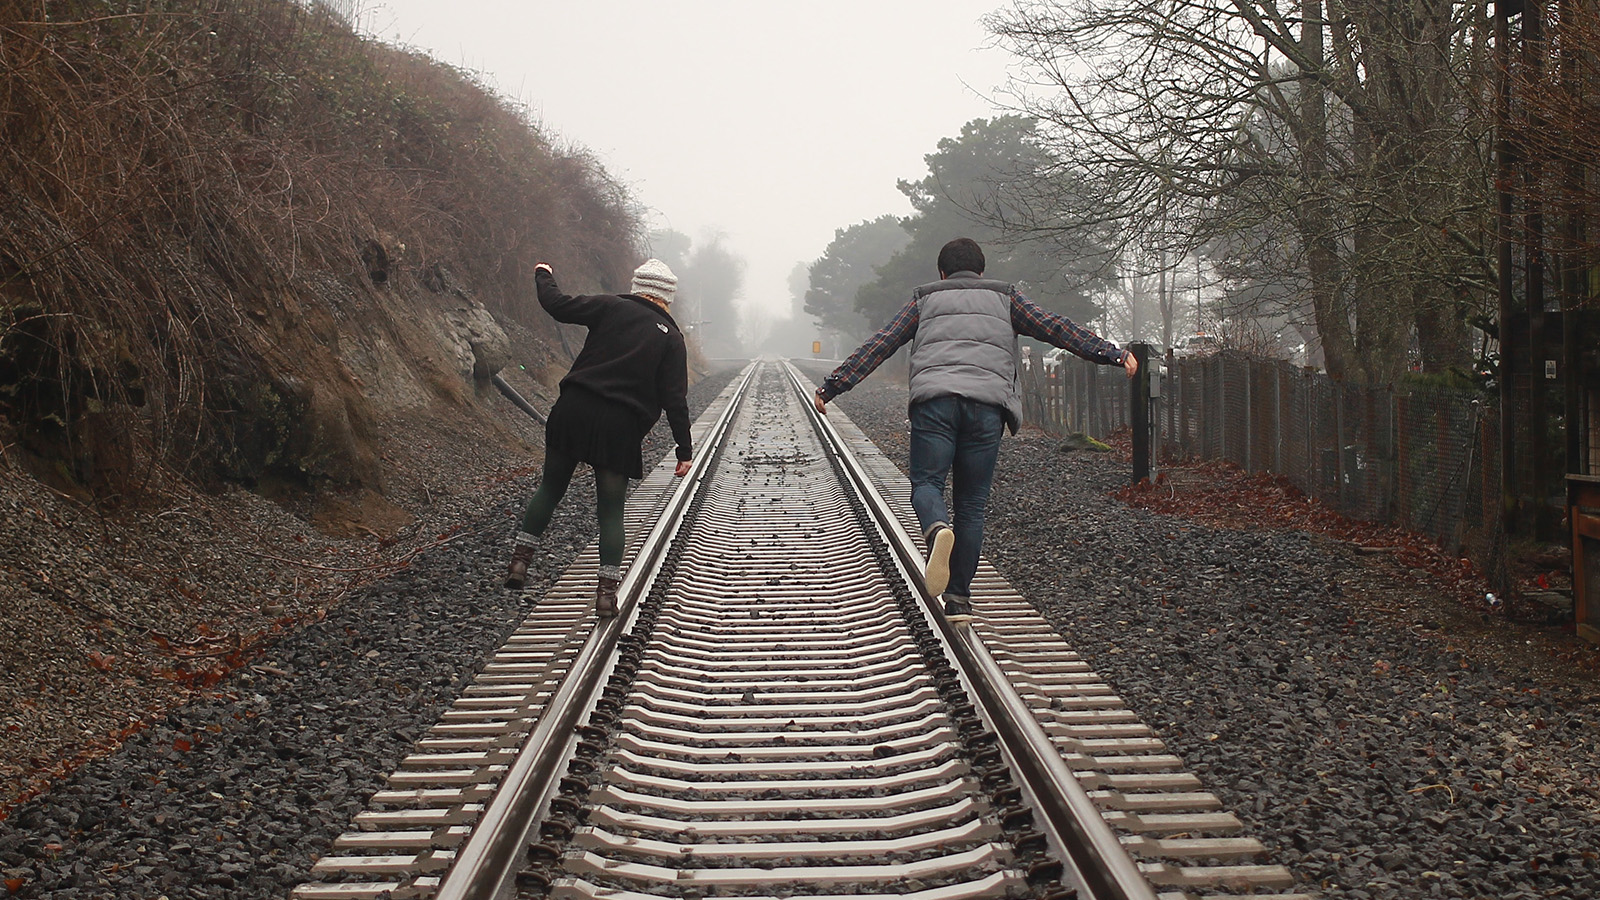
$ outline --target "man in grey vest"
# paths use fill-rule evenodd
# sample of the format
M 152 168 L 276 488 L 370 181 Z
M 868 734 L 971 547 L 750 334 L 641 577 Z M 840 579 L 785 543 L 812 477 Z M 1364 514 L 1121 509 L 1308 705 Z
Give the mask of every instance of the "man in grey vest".
M 980 554 L 984 519 L 1003 427 L 1015 433 L 1022 417 L 1018 380 L 1019 335 L 1027 335 L 1103 365 L 1122 365 L 1131 378 L 1139 367 L 1133 354 L 1027 299 L 1009 283 L 984 279 L 985 257 L 977 242 L 963 237 L 945 244 L 938 257 L 939 281 L 918 287 L 897 315 L 822 381 L 813 401 L 823 414 L 827 402 L 856 385 L 910 340 L 910 476 L 913 504 L 929 550 L 924 582 L 930 595 L 942 596 L 945 614 L 953 623 L 971 622 L 971 584 Z M 948 476 L 953 484 L 949 511 L 943 491 Z

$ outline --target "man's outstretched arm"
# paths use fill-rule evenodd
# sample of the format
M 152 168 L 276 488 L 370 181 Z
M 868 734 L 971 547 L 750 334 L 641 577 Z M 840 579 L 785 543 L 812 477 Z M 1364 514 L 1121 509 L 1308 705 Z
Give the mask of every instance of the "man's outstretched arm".
M 1044 309 L 1015 290 L 1011 296 L 1011 314 L 1013 329 L 1018 333 L 1067 350 L 1085 359 L 1102 364 L 1123 366 L 1131 378 L 1137 371 L 1138 363 L 1133 354 L 1098 336 L 1088 329 L 1078 325 L 1068 318 Z
M 818 410 L 824 412 L 826 402 L 851 389 L 891 356 L 915 335 L 919 321 L 919 307 L 914 299 L 907 302 L 889 323 L 868 339 L 831 373 L 825 378 L 815 394 L 814 403 Z

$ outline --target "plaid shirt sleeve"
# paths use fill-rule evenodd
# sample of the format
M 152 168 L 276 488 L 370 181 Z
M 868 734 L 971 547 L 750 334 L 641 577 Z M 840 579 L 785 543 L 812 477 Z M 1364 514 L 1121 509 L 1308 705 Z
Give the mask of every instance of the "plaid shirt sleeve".
M 1047 310 L 1013 289 L 1010 303 L 1012 324 L 1015 332 L 1067 350 L 1080 357 L 1105 365 L 1121 365 L 1127 352 L 1067 318 Z
M 852 388 L 872 372 L 915 335 L 919 321 L 919 306 L 913 297 L 889 323 L 866 341 L 830 374 L 823 381 L 817 392 L 824 401 L 828 401 Z

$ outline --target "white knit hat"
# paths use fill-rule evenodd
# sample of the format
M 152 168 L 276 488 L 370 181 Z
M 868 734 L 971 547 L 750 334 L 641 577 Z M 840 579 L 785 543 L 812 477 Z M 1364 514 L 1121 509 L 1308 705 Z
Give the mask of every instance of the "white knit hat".
M 677 278 L 666 264 L 652 257 L 634 271 L 630 292 L 637 295 L 652 297 L 670 305 L 676 291 Z

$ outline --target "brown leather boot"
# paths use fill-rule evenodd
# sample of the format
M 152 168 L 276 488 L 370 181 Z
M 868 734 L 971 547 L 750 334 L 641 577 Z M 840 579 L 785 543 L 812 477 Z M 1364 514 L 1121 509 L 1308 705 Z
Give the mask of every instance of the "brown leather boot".
M 525 585 L 527 570 L 535 551 L 534 536 L 523 532 L 518 532 L 504 585 L 506 589 L 519 590 Z
M 603 618 L 615 617 L 619 612 L 618 591 L 622 577 L 622 569 L 617 566 L 599 566 L 595 604 L 596 616 Z

